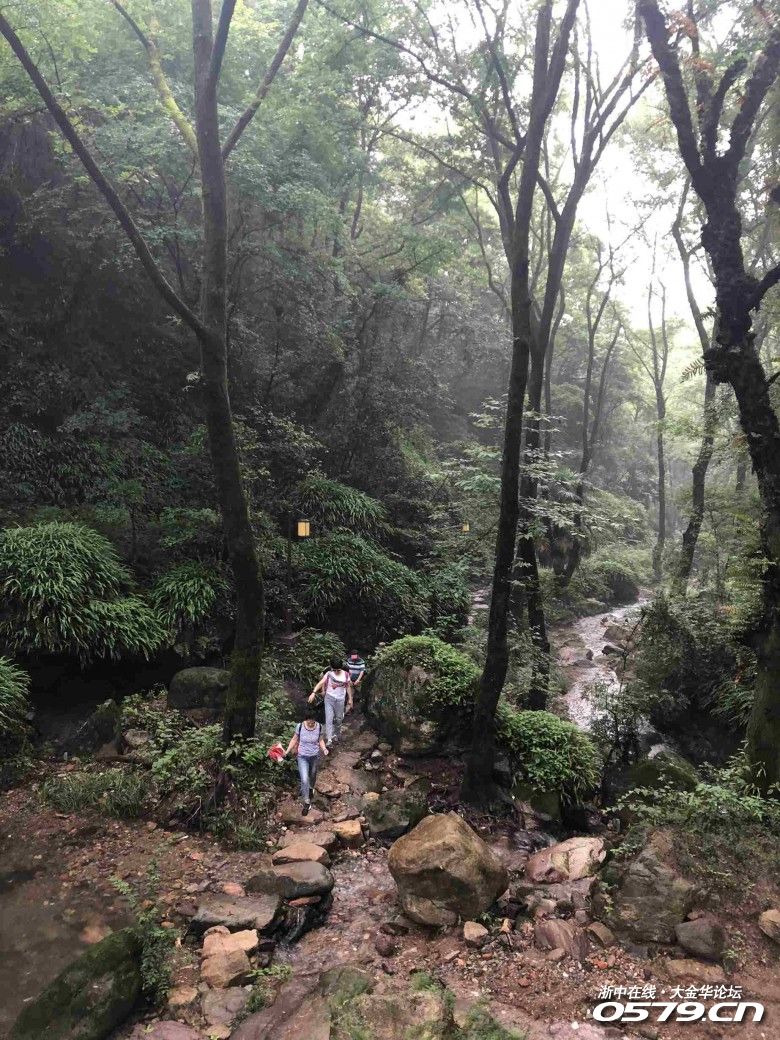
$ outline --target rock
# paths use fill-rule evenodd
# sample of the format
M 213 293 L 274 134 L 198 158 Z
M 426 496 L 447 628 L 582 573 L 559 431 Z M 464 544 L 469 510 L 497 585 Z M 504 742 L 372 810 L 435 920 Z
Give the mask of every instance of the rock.
M 238 949 L 248 954 L 254 952 L 259 946 L 258 932 L 254 929 L 233 932 L 211 929 L 205 934 L 201 957 L 207 958 L 220 953 L 226 953 Z
M 190 925 L 194 933 L 198 934 L 215 925 L 223 925 L 231 931 L 254 929 L 261 933 L 271 932 L 278 920 L 282 902 L 281 894 L 267 894 L 241 897 L 219 896 L 206 896 L 198 907 Z
M 318 829 L 306 830 L 302 832 L 292 831 L 285 834 L 278 843 L 280 849 L 284 849 L 301 842 L 311 843 L 324 849 L 329 853 L 333 852 L 337 844 L 337 835 L 335 829 L 323 830 Z
M 396 936 L 408 934 L 410 927 L 410 923 L 401 916 L 399 916 L 383 922 L 380 926 L 381 931 L 387 934 Z
M 660 833 L 654 836 L 650 844 L 628 866 L 620 879 L 609 921 L 619 931 L 624 931 L 632 938 L 641 942 L 671 943 L 675 941 L 675 927 L 684 920 L 697 900 L 698 894 L 695 885 L 679 875 L 663 859 L 670 851 L 668 838 Z
M 325 849 L 311 842 L 302 841 L 295 844 L 291 844 L 273 854 L 271 862 L 275 865 L 281 865 L 298 862 L 310 862 L 319 863 L 325 866 L 330 865 L 330 857 Z
M 362 804 L 362 809 L 371 837 L 382 839 L 398 838 L 417 824 L 427 813 L 427 799 L 429 787 L 427 780 L 421 779 L 406 787 L 387 791 L 372 798 L 370 794 L 365 795 Z
M 374 979 L 369 973 L 358 965 L 350 964 L 343 964 L 328 970 L 322 974 L 317 985 L 318 991 L 323 995 L 341 1004 L 362 994 L 372 992 L 375 987 Z
M 483 946 L 489 938 L 490 934 L 487 928 L 478 922 L 470 921 L 466 921 L 463 926 L 463 938 L 466 945 L 475 948 L 479 948 Z
M 306 816 L 302 816 L 302 803 L 288 799 L 279 806 L 279 814 L 282 822 L 288 825 L 295 825 L 303 828 L 314 827 L 323 822 L 324 814 L 313 805 Z
M 401 904 L 407 916 L 418 923 L 434 925 L 454 924 L 457 917 L 473 918 L 484 912 L 507 887 L 507 873 L 503 865 L 482 840 L 457 814 L 450 814 L 426 817 L 411 831 L 396 841 L 389 851 L 388 866 L 398 888 Z
M 149 1027 L 143 1025 L 138 1025 L 131 1036 L 131 1040 L 203 1040 L 202 1034 L 191 1027 L 176 1021 L 160 1021 L 152 1023 Z
M 195 986 L 184 985 L 172 987 L 168 994 L 167 1003 L 169 1008 L 174 1009 L 188 1006 L 192 1004 L 198 999 L 199 993 Z
M 560 795 L 558 791 L 542 791 L 534 787 L 523 780 L 518 780 L 512 785 L 511 794 L 520 809 L 526 813 L 531 812 L 544 820 L 561 820 L 562 814 Z
M 692 959 L 671 959 L 663 962 L 663 967 L 667 976 L 671 981 L 675 981 L 688 979 L 707 984 L 718 984 L 725 982 L 725 975 L 720 967 L 712 964 L 706 964 L 700 961 Z
M 246 895 L 246 892 L 244 888 L 240 883 L 234 882 L 224 882 L 220 884 L 219 889 L 223 894 L 230 896 L 238 896 L 242 897 Z
M 318 980 L 316 976 L 310 973 L 295 977 L 281 987 L 272 1005 L 246 1018 L 231 1034 L 231 1040 L 302 1040 L 330 1040 L 331 1030 L 331 1018 L 329 1004 L 325 997 L 316 991 Z
M 227 692 L 230 681 L 230 672 L 225 669 L 209 667 L 190 667 L 177 672 L 170 681 L 167 698 L 168 707 L 181 710 L 204 709 L 215 712 L 220 711 L 224 708 Z
M 596 837 L 575 837 L 533 854 L 526 863 L 525 876 L 529 881 L 536 883 L 557 883 L 565 881 L 575 881 L 595 874 L 606 855 L 603 839 Z
M 244 1007 L 249 997 L 249 992 L 241 987 L 230 987 L 219 990 L 211 990 L 204 995 L 202 1003 L 202 1009 L 204 1017 L 210 1026 L 219 1025 L 225 1025 L 230 1026 L 238 1014 Z
M 623 647 L 628 643 L 631 633 L 631 629 L 614 623 L 606 626 L 603 634 L 605 639 L 611 643 Z
M 374 938 L 374 946 L 376 950 L 381 956 L 386 958 L 391 957 L 397 952 L 398 946 L 396 941 L 390 936 L 381 932 Z
M 128 1017 L 139 997 L 141 990 L 140 943 L 134 931 L 127 929 L 114 933 L 92 946 L 64 970 L 37 998 L 27 1005 L 17 1019 L 10 1034 L 12 1040 L 103 1040 Z
M 615 936 L 607 926 L 600 922 L 593 922 L 587 925 L 586 930 L 587 934 L 599 944 L 602 948 L 607 948 L 615 943 Z
M 358 819 L 357 818 L 334 823 L 333 830 L 336 836 L 341 843 L 350 847 L 358 847 L 363 843 L 364 839 L 361 825 Z
M 764 934 L 775 942 L 780 944 L 780 909 L 773 908 L 764 912 L 759 916 L 758 923 L 759 927 Z
M 652 755 L 638 761 L 628 773 L 628 785 L 633 788 L 637 787 L 655 789 L 665 784 L 670 785 L 680 790 L 692 791 L 700 781 L 695 766 L 682 756 L 668 749 L 662 748 Z
M 675 931 L 677 942 L 686 952 L 710 961 L 720 961 L 725 945 L 725 934 L 721 925 L 712 918 L 703 917 L 694 920 L 682 922 L 676 926 Z
M 443 990 L 424 989 L 416 992 L 396 994 L 365 994 L 354 999 L 349 1006 L 350 1020 L 355 1023 L 351 1036 L 369 1037 L 373 1040 L 407 1040 L 413 1036 L 417 1040 L 442 1040 L 449 1035 L 453 1025 L 451 1009 Z
M 310 896 L 321 896 L 326 895 L 333 889 L 335 880 L 332 874 L 322 864 L 313 862 L 299 862 L 282 865 L 276 868 L 277 875 L 282 883 L 282 895 L 287 899 L 293 899 Z
M 241 984 L 247 981 L 251 970 L 251 966 L 246 953 L 241 948 L 230 948 L 226 950 L 221 950 L 205 958 L 201 965 L 201 978 L 210 988 L 221 989 Z
M 563 949 L 573 960 L 580 961 L 587 957 L 588 947 L 587 935 L 571 922 L 558 919 L 546 918 L 537 921 L 534 927 L 534 935 L 537 946 L 543 950 Z
M 557 948 L 547 952 L 545 955 L 545 960 L 552 963 L 557 963 L 564 959 L 567 955 L 566 949 L 561 948 Z

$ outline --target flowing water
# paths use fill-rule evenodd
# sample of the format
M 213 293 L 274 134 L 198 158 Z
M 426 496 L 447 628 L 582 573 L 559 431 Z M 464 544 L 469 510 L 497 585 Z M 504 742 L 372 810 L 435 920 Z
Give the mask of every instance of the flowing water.
M 564 699 L 569 716 L 581 729 L 590 729 L 595 713 L 595 707 L 589 692 L 597 682 L 611 689 L 617 689 L 619 681 L 612 666 L 620 659 L 618 655 L 605 655 L 602 650 L 609 641 L 604 634 L 609 625 L 620 625 L 629 628 L 639 620 L 641 608 L 649 601 L 644 597 L 631 604 L 602 613 L 581 618 L 558 628 L 553 634 L 553 643 L 558 647 L 558 662 L 566 680 L 567 690 Z

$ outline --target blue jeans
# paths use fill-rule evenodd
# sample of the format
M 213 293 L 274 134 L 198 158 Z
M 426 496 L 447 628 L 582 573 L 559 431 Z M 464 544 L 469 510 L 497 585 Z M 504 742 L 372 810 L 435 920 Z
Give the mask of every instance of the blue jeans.
M 297 762 L 301 785 L 301 796 L 303 801 L 307 803 L 310 802 L 310 794 L 315 785 L 318 770 L 319 760 L 319 755 L 310 757 L 300 756 L 297 757 Z
M 324 699 L 326 726 L 326 742 L 330 743 L 334 738 L 338 739 L 345 712 L 345 698 L 337 698 L 330 694 L 326 694 Z

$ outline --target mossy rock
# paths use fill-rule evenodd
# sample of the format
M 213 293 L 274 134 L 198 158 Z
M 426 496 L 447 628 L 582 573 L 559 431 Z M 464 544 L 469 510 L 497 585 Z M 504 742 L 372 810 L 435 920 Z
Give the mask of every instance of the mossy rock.
M 398 753 L 406 755 L 423 755 L 435 753 L 463 736 L 469 725 L 479 678 L 479 670 L 472 660 L 456 648 L 435 637 L 421 636 L 406 636 L 383 648 L 374 660 L 366 687 L 366 709 L 377 727 Z
M 183 710 L 203 709 L 214 712 L 224 710 L 230 679 L 230 671 L 225 669 L 201 666 L 184 669 L 176 673 L 170 681 L 167 701 L 168 707 Z
M 365 970 L 355 965 L 346 964 L 327 970 L 320 978 L 318 986 L 319 992 L 328 998 L 332 1005 L 339 1006 L 365 993 L 371 993 L 375 986 L 374 978 Z
M 695 767 L 688 759 L 668 749 L 663 749 L 651 758 L 647 757 L 636 763 L 629 772 L 628 779 L 630 788 L 641 788 L 656 789 L 669 784 L 678 790 L 693 791 L 699 782 L 699 777 Z
M 427 815 L 428 807 L 427 800 L 430 786 L 426 778 L 419 777 L 405 788 L 394 789 L 378 794 L 368 794 L 364 797 L 361 808 L 367 823 L 371 837 L 389 839 L 398 838 L 412 828 Z
M 529 804 L 537 812 L 559 822 L 562 818 L 561 798 L 559 791 L 541 791 L 524 781 L 520 780 L 513 785 L 511 793 L 515 800 Z
M 90 948 L 58 976 L 19 1016 L 10 1035 L 10 1040 L 81 1040 L 104 1040 L 131 1012 L 141 993 L 141 944 L 133 929 L 125 929 L 114 933 Z

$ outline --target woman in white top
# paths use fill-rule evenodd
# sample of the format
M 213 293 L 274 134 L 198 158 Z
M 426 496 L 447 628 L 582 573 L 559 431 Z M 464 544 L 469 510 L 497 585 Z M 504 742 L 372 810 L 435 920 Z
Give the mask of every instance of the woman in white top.
M 318 770 L 320 752 L 327 757 L 328 753 L 322 735 L 322 728 L 313 711 L 308 710 L 302 722 L 297 725 L 294 734 L 284 754 L 296 753 L 301 785 L 302 815 L 306 816 L 309 812 Z
M 326 730 L 326 745 L 329 749 L 339 737 L 345 712 L 351 711 L 353 706 L 353 686 L 349 672 L 343 666 L 343 661 L 337 654 L 331 658 L 329 669 L 317 684 L 308 699 L 310 704 L 314 702 L 318 693 L 324 691 Z

